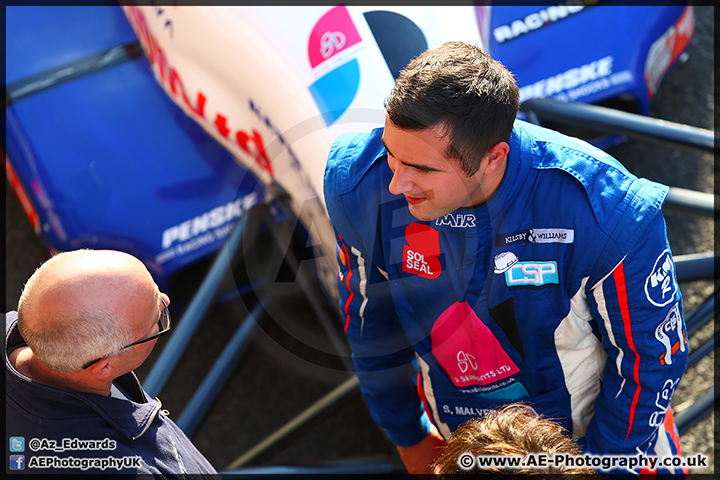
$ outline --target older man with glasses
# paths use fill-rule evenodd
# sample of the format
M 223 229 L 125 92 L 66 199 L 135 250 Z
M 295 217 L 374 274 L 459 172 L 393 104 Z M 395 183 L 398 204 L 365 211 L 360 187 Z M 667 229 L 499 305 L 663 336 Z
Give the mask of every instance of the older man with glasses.
M 168 416 L 159 399 L 149 399 L 133 372 L 146 360 L 160 335 L 170 330 L 169 298 L 159 290 L 148 270 L 137 258 L 122 252 L 106 250 L 79 250 L 56 255 L 43 264 L 27 281 L 20 298 L 17 312 L 6 313 L 6 429 L 9 451 L 14 461 L 8 462 L 6 472 L 24 470 L 28 473 L 123 473 L 160 475 L 193 474 L 217 476 L 217 472 Z

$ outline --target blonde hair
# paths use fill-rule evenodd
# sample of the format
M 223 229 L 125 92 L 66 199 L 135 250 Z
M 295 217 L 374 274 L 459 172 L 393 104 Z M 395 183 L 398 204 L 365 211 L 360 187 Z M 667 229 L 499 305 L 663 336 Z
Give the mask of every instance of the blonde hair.
M 470 420 L 462 424 L 452 435 L 442 453 L 433 465 L 434 472 L 441 474 L 441 478 L 450 478 L 451 474 L 466 473 L 501 474 L 522 476 L 533 475 L 539 478 L 589 478 L 596 479 L 600 478 L 594 470 L 585 467 L 549 466 L 543 469 L 533 468 L 500 468 L 493 466 L 481 467 L 475 464 L 468 470 L 461 468 L 459 464 L 461 457 L 469 453 L 474 457 L 481 455 L 514 456 L 524 457 L 531 453 L 538 453 L 550 456 L 559 453 L 578 455 L 583 452 L 562 426 L 536 413 L 524 405 L 515 403 L 506 406 L 484 417 Z

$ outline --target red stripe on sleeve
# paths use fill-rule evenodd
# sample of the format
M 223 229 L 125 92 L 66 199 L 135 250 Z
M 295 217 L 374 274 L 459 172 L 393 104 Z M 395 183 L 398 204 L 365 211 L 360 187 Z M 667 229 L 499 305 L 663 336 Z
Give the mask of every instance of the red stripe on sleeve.
M 417 378 L 417 386 L 418 394 L 423 403 L 424 409 L 428 417 L 432 423 L 435 423 L 433 416 L 430 410 L 423 386 L 422 373 L 419 372 Z
M 641 388 L 639 378 L 639 373 L 640 357 L 635 347 L 632 332 L 630 316 L 627 297 L 627 290 L 624 272 L 624 264 L 621 262 L 613 273 L 621 315 L 623 320 L 625 334 L 630 349 L 634 352 L 635 356 L 633 371 L 633 377 L 636 384 L 636 388 L 631 405 L 628 430 L 626 436 L 627 442 L 633 424 L 636 409 L 639 399 Z
M 349 291 L 350 292 L 344 306 L 344 312 L 346 316 L 344 328 L 345 333 L 347 333 L 350 317 L 349 312 L 349 308 L 353 298 L 354 298 L 354 293 L 350 287 L 350 280 L 353 274 L 351 266 L 350 257 L 347 247 L 343 242 L 342 247 L 344 252 L 347 259 L 348 273 L 345 278 L 345 284 Z
M 672 409 L 668 406 L 667 412 L 664 420 L 663 425 L 665 429 L 669 434 L 673 442 L 676 452 L 675 454 L 678 456 L 682 456 L 681 446 L 679 437 L 674 420 L 674 415 Z M 682 466 L 681 469 L 686 479 L 689 478 L 689 470 L 687 466 Z

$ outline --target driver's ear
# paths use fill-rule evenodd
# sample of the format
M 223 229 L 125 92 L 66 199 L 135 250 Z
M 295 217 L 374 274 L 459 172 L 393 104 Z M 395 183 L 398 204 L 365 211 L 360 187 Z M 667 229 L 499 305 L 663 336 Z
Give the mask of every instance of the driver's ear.
M 481 166 L 484 162 L 485 166 L 482 174 L 489 175 L 495 173 L 507 156 L 509 152 L 509 146 L 507 142 L 500 142 L 495 145 L 486 153 L 481 162 Z

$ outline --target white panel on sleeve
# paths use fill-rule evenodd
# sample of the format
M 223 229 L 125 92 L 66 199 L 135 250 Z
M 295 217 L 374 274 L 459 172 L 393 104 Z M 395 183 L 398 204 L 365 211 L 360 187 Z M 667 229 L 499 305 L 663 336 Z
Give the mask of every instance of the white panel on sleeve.
M 418 360 L 422 376 L 422 384 L 425 398 L 432 413 L 433 421 L 439 432 L 446 440 L 451 436 L 452 431 L 447 424 L 440 421 L 440 419 L 437 408 L 437 403 L 435 399 L 431 380 L 429 374 L 429 366 L 421 357 L 416 355 Z
M 357 257 L 358 272 L 360 276 L 359 291 L 363 299 L 362 303 L 359 310 L 359 316 L 361 320 L 360 333 L 362 334 L 364 323 L 364 312 L 368 302 L 367 291 L 367 276 L 365 259 L 362 256 L 361 252 L 356 248 L 351 246 L 351 253 Z
M 614 398 L 617 398 L 622 391 L 626 382 L 626 378 L 622 374 L 621 367 L 624 356 L 624 352 L 617 344 L 607 309 L 607 305 L 605 297 L 604 297 L 603 284 L 610 275 L 609 273 L 600 281 L 596 285 L 593 289 L 593 294 L 597 304 L 598 311 L 603 321 L 609 342 L 617 349 L 618 353 L 615 361 L 618 375 L 622 380 L 620 387 Z
M 594 413 L 594 402 L 600 390 L 603 365 L 607 357 L 598 339 L 593 333 L 589 322 L 592 318 L 589 305 L 583 292 L 588 278 L 582 280 L 580 289 L 571 299 L 569 313 L 560 323 L 554 333 L 556 349 L 563 371 L 566 387 L 569 391 L 570 397 L 573 427 L 573 435 L 579 437 L 585 436 L 588 425 Z

